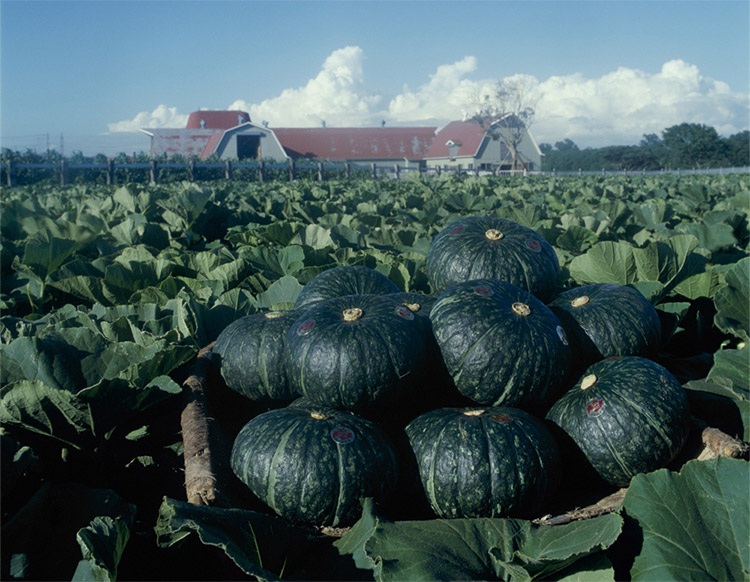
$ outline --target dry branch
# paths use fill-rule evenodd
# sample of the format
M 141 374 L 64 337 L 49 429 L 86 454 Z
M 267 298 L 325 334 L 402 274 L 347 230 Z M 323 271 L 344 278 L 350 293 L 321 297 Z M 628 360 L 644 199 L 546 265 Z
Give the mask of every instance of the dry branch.
M 188 502 L 197 505 L 214 505 L 217 500 L 217 473 L 211 451 L 212 427 L 213 420 L 209 414 L 206 395 L 208 370 L 213 343 L 199 351 L 194 368 L 194 373 L 183 382 L 186 395 L 186 404 L 181 415 L 181 424 L 184 450 L 185 484 Z

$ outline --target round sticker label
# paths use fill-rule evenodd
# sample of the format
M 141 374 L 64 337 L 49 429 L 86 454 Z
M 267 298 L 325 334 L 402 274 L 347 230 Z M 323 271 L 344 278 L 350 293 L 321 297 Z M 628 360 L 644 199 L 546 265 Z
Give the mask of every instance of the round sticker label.
M 604 401 L 600 398 L 594 397 L 587 402 L 586 409 L 587 416 L 591 417 L 595 417 L 599 416 L 602 412 L 605 405 Z
M 297 332 L 298 335 L 301 336 L 307 335 L 315 326 L 315 320 L 307 320 L 298 327 Z
M 460 234 L 462 231 L 463 233 L 464 228 L 463 226 L 457 226 L 455 227 L 449 231 L 449 234 L 453 235 Z
M 538 240 L 534 239 L 527 239 L 526 242 L 526 246 L 531 250 L 536 253 L 537 253 L 541 252 L 542 248 L 542 246 Z
M 494 414 L 490 417 L 497 422 L 504 423 L 512 422 L 512 419 L 508 416 L 504 414 Z
M 336 427 L 331 430 L 330 434 L 333 441 L 340 444 L 347 444 L 353 442 L 355 439 L 355 433 L 350 429 L 346 427 Z
M 397 315 L 407 320 L 413 320 L 414 316 L 413 312 L 406 306 L 398 306 L 396 310 Z
M 477 286 L 474 290 L 476 294 L 484 296 L 490 296 L 494 294 L 494 291 L 489 287 L 485 285 L 479 285 L 481 286 Z
M 564 330 L 559 324 L 556 328 L 557 334 L 559 337 L 562 343 L 567 346 L 568 344 L 568 340 Z

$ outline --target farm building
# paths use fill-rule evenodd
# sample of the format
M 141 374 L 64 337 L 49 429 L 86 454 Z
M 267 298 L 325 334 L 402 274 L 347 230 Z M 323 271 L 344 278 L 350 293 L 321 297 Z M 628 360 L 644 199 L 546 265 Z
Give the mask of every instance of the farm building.
M 499 138 L 497 134 L 507 130 L 501 122 L 503 118 L 487 119 L 483 123 L 475 119 L 451 122 L 436 133 L 434 141 L 425 158 L 426 167 L 440 167 L 461 165 L 461 167 L 482 170 L 510 170 L 513 164 L 512 155 L 505 142 Z M 518 168 L 537 172 L 541 167 L 541 152 L 529 130 L 521 134 L 522 138 L 518 144 Z
M 509 168 L 512 163 L 508 150 L 495 133 L 502 130 L 495 119 L 483 123 L 473 120 L 451 122 L 443 128 L 427 127 L 313 128 L 271 128 L 253 123 L 247 113 L 239 111 L 198 111 L 191 113 L 185 129 L 143 129 L 151 138 L 151 156 L 157 158 L 178 155 L 203 159 L 216 155 L 222 159 L 270 159 L 279 160 L 303 158 L 342 162 L 398 164 L 405 167 L 440 167 L 461 165 L 464 169 L 492 170 Z M 533 171 L 541 167 L 541 153 L 530 133 L 526 132 L 518 148 L 521 168 Z

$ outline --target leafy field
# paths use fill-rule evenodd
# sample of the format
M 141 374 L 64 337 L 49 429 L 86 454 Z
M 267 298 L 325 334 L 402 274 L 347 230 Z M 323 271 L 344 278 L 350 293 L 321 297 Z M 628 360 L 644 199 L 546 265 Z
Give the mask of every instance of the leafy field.
M 240 501 L 237 508 L 208 508 L 185 504 L 180 415 L 185 403 L 181 384 L 191 372 L 195 355 L 236 318 L 261 310 L 291 308 L 303 285 L 330 266 L 361 264 L 380 271 L 405 291 L 432 293 L 423 268 L 432 238 L 454 218 L 471 215 L 501 216 L 537 230 L 555 249 L 562 269 L 558 289 L 595 282 L 634 286 L 657 307 L 663 328 L 663 347 L 656 358 L 687 388 L 693 415 L 730 435 L 750 442 L 750 257 L 750 175 L 538 178 L 446 177 L 426 179 L 245 184 L 229 183 L 13 188 L 2 191 L 2 293 L 0 297 L 2 464 L 2 579 L 202 580 L 209 579 L 459 579 L 747 579 L 750 574 L 750 482 L 746 460 L 688 461 L 679 473 L 662 470 L 634 478 L 619 512 L 552 527 L 518 519 L 410 520 L 408 499 L 382 509 L 365 502 L 362 519 L 341 539 L 286 523 L 228 482 L 223 489 Z M 217 385 L 211 398 L 230 439 L 247 419 L 263 409 Z M 613 492 L 600 485 L 585 496 L 566 489 L 550 512 L 567 510 Z

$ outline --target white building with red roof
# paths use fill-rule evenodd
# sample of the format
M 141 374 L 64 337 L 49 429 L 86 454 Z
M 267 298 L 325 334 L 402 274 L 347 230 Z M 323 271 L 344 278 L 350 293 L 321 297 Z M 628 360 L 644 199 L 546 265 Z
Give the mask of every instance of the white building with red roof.
M 334 162 L 375 163 L 398 164 L 405 167 L 454 167 L 459 165 L 466 170 L 495 170 L 510 167 L 509 150 L 498 136 L 498 126 L 490 120 L 486 124 L 473 120 L 451 122 L 443 128 L 424 127 L 314 128 L 271 128 L 253 123 L 245 111 L 200 111 L 190 113 L 185 129 L 143 129 L 151 138 L 151 154 L 153 158 L 180 156 L 204 159 L 214 156 L 224 159 L 257 160 L 313 159 Z M 541 167 L 541 153 L 530 132 L 526 133 L 518 148 L 520 167 L 532 171 Z

